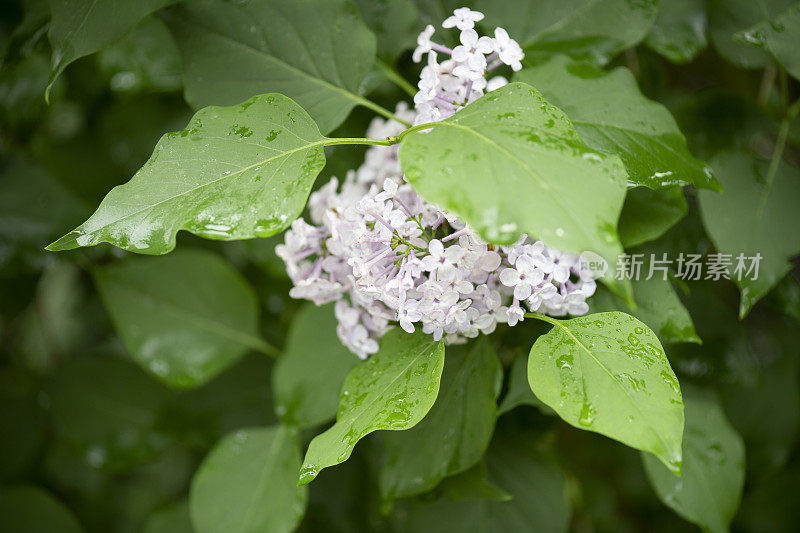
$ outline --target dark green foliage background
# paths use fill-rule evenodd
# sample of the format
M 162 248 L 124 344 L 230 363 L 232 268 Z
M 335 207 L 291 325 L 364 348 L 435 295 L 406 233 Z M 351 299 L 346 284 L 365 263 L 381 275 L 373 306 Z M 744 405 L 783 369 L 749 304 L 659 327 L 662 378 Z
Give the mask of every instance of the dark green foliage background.
M 291 285 L 273 250 L 280 237 L 223 244 L 180 233 L 177 248 L 213 254 L 239 272 L 246 302 L 252 296 L 258 308 L 244 334 L 254 336 L 247 349 L 226 347 L 225 370 L 196 376 L 199 388 L 171 387 L 157 361 L 149 374 L 136 364 L 114 328 L 115 312 L 103 301 L 102 276 L 133 255 L 107 245 L 53 254 L 42 248 L 87 218 L 111 188 L 125 182 L 146 161 L 162 133 L 182 129 L 193 112 L 184 99 L 182 56 L 172 37 L 185 6 L 167 7 L 68 66 L 60 76 L 51 80 L 50 8 L 45 0 L 12 0 L 0 6 L 0 452 L 0 531 L 191 532 L 187 499 L 195 470 L 214 445 L 237 430 L 285 422 L 296 426 L 301 450 L 330 423 L 339 384 L 322 383 L 327 403 L 310 407 L 274 402 L 274 364 L 258 335 L 283 352 L 291 338 L 293 319 L 322 323 L 288 295 Z M 547 326 L 528 320 L 515 328 L 501 328 L 489 339 L 503 366 L 499 418 L 485 459 L 469 471 L 450 476 L 422 496 L 382 503 L 379 471 L 388 438 L 377 432 L 365 438 L 346 463 L 324 470 L 310 486 L 300 531 L 429 531 L 490 528 L 505 531 L 689 531 L 697 529 L 662 504 L 648 482 L 639 453 L 602 436 L 573 429 L 519 385 L 519 361 Z M 622 44 L 590 39 L 573 46 L 533 25 L 496 19 L 514 2 L 482 2 L 489 26 L 502 25 L 528 49 L 531 62 L 565 49 L 578 59 L 592 58 L 604 68 L 628 67 L 645 96 L 666 106 L 675 117 L 693 155 L 713 165 L 730 150 L 768 166 L 788 104 L 800 96 L 797 79 L 798 41 L 791 64 L 784 43 L 767 31 L 763 49 L 733 37 L 764 19 L 739 4 L 762 4 L 765 18 L 780 15 L 792 2 L 700 0 L 645 2 L 642 34 L 625 31 Z M 702 344 L 673 344 L 657 330 L 685 393 L 718 399 L 731 426 L 743 438 L 747 479 L 731 528 L 735 531 L 794 531 L 800 521 L 800 347 L 800 270 L 796 258 L 784 278 L 740 321 L 739 289 L 730 281 L 677 283 L 677 295 L 688 310 Z M 471 2 L 360 2 L 361 16 L 376 35 L 379 60 L 413 81 L 419 73 L 408 52 L 424 23 L 438 24 L 451 9 Z M 670 254 L 715 252 L 707 230 L 711 213 L 701 212 L 699 196 L 719 194 L 684 187 L 687 208 L 680 202 L 663 215 L 672 229 L 631 235 L 637 247 Z M 361 164 L 363 147 L 327 147 L 328 162 L 316 185 Z M 387 108 L 408 96 L 386 79 L 377 63 L 364 82 L 369 98 Z M 800 178 L 800 120 L 786 126 L 782 168 L 789 180 Z M 375 113 L 358 106 L 330 136 L 362 136 Z M 353 363 L 338 345 L 327 349 L 337 360 L 331 373 L 319 372 L 309 379 L 343 379 Z M 797 224 L 761 228 L 782 244 L 798 241 Z M 798 209 L 800 197 L 782 197 L 772 209 Z M 609 292 L 598 306 L 626 310 Z M 295 358 L 282 363 L 281 374 L 307 363 Z M 659 302 L 638 302 L 652 316 L 659 316 Z M 756 206 L 720 205 L 745 215 Z M 633 204 L 628 214 L 646 218 L 647 209 Z M 612 16 L 594 21 L 600 27 L 622 22 Z M 319 338 L 334 343 L 331 323 Z M 393 434 L 389 446 L 410 445 Z M 197 80 L 185 82 L 198 95 Z M 739 179 L 758 180 L 756 171 Z M 725 188 L 737 180 L 719 178 Z

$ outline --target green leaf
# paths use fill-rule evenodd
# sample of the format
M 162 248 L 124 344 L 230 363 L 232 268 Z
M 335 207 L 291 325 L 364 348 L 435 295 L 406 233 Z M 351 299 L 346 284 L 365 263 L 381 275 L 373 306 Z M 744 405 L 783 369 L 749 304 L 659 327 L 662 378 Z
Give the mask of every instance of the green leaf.
M 509 35 L 520 43 L 529 59 L 548 56 L 554 53 L 566 53 L 573 57 L 604 64 L 621 51 L 635 45 L 645 37 L 657 14 L 657 0 L 628 1 L 624 0 L 478 0 L 475 7 L 486 15 L 484 22 L 487 27 L 501 26 L 507 30 Z
M 565 251 L 578 252 L 589 250 L 599 253 L 612 265 L 621 251 L 615 229 L 625 192 L 625 171 L 617 156 L 599 154 L 584 144 L 565 115 L 547 102 L 538 91 L 523 83 L 511 83 L 479 99 L 446 120 L 436 123 L 431 133 L 412 133 L 404 137 L 400 149 L 400 158 L 406 178 L 423 198 L 459 215 L 491 243 L 512 243 L 523 232 Z
M 556 411 L 560 417 L 575 427 L 603 434 L 635 448 L 653 453 L 674 473 L 679 475 L 681 470 L 681 441 L 684 421 L 680 387 L 659 340 L 646 325 L 633 317 L 619 312 L 593 314 L 567 320 L 548 319 L 554 326 L 551 331 L 537 339 L 531 350 L 528 369 L 529 383 L 537 397 Z
M 193 533 L 188 502 L 186 499 L 166 507 L 150 515 L 144 525 L 141 533 Z
M 467 470 L 479 461 L 489 444 L 494 428 L 496 413 L 496 400 L 500 391 L 502 371 L 497 357 L 486 339 L 481 339 L 469 350 L 456 348 L 448 351 L 437 401 L 426 417 L 411 430 L 386 434 L 383 439 L 387 459 L 380 472 L 381 497 L 385 502 L 431 490 L 445 477 Z
M 90 2 L 83 0 L 51 0 L 52 19 L 49 28 L 48 34 L 53 51 L 51 63 L 51 71 L 47 89 L 48 93 L 56 79 L 71 62 L 101 50 L 115 42 L 132 28 L 138 21 L 167 4 L 169 0 L 97 0 Z
M 355 0 L 366 24 L 374 32 L 377 42 L 377 55 L 390 63 L 394 63 L 402 53 L 416 45 L 416 38 L 422 28 L 417 22 L 418 17 L 417 8 L 412 0 Z
M 622 244 L 627 248 L 635 246 L 657 239 L 686 215 L 688 207 L 682 190 L 679 186 L 661 190 L 654 190 L 643 187 L 637 187 L 628 191 L 619 220 L 619 233 Z
M 230 366 L 250 349 L 266 352 L 270 351 L 258 334 L 259 311 L 256 296 L 247 282 L 231 265 L 211 252 L 185 249 L 165 257 L 130 257 L 123 261 L 94 269 L 94 278 L 106 308 L 123 342 L 135 361 L 143 368 L 170 386 L 188 388 L 203 384 Z
M 767 52 L 744 42 L 735 39 L 733 35 L 748 29 L 764 20 L 770 20 L 789 7 L 795 0 L 715 0 L 710 0 L 709 11 L 709 31 L 712 42 L 720 55 L 727 60 L 743 68 L 762 68 L 771 63 L 771 58 Z
M 498 408 L 498 414 L 504 414 L 521 405 L 527 405 L 535 407 L 545 414 L 552 416 L 556 414 L 553 411 L 533 394 L 528 379 L 528 362 L 526 357 L 519 355 L 513 360 L 509 373 L 506 395 L 503 398 Z
M 359 361 L 358 357 L 343 346 L 336 332 L 338 322 L 334 314 L 333 304 L 320 307 L 308 303 L 294 317 L 289 331 L 284 354 L 279 357 L 271 374 L 277 412 L 284 423 L 305 427 L 312 427 L 328 421 L 336 415 L 339 395 L 346 376 Z
M 780 65 L 784 67 L 789 74 L 800 80 L 800 52 L 798 52 L 798 43 L 800 43 L 800 3 L 796 3 L 770 21 L 764 21 L 740 34 L 746 42 L 767 48 Z
M 315 478 L 321 469 L 342 463 L 347 460 L 359 439 L 377 430 L 402 430 L 411 428 L 421 421 L 434 404 L 438 393 L 444 361 L 444 346 L 442 342 L 434 342 L 432 337 L 421 333 L 409 334 L 394 328 L 382 338 L 379 351 L 364 363 L 356 367 L 348 374 L 341 392 L 336 423 L 329 429 L 312 440 L 307 451 L 299 479 L 299 484 L 307 484 Z
M 304 514 L 308 488 L 296 486 L 296 474 L 300 464 L 299 449 L 296 436 L 293 431 L 282 426 L 240 430 L 225 437 L 206 457 L 192 480 L 190 495 L 190 509 L 193 525 L 198 533 L 214 532 L 245 533 L 260 531 L 279 533 L 293 531 Z
M 689 151 L 685 139 L 673 117 L 665 107 L 644 97 L 639 90 L 636 80 L 628 69 L 621 66 L 607 73 L 588 64 L 572 63 L 567 57 L 557 56 L 548 62 L 526 69 L 515 75 L 515 79 L 534 85 L 554 105 L 558 107 L 567 115 L 582 139 L 593 149 L 618 155 L 626 165 L 631 183 L 646 186 L 654 189 L 690 183 L 701 188 L 719 189 L 708 165 L 693 156 Z
M 699 199 L 704 224 L 719 253 L 731 254 L 730 277 L 741 289 L 740 318 L 746 316 L 755 303 L 769 292 L 791 269 L 790 258 L 800 253 L 800 233 L 787 230 L 800 226 L 800 212 L 796 207 L 796 199 L 800 197 L 800 170 L 784 162 L 778 166 L 771 186 L 767 185 L 768 163 L 758 161 L 743 152 L 727 152 L 713 158 L 712 163 L 722 179 L 724 190 L 721 194 L 701 192 Z M 737 257 L 743 253 L 745 258 L 761 255 L 757 279 L 751 279 L 753 275 L 745 275 L 750 262 L 745 260 L 745 270 L 736 275 Z
M 83 529 L 76 518 L 67 507 L 48 492 L 41 488 L 31 485 L 22 486 L 0 488 L 0 514 L 3 518 L 3 533 L 81 533 Z
M 257 94 L 269 92 L 281 93 L 296 100 L 313 118 L 326 134 L 342 123 L 355 105 L 365 105 L 361 87 L 373 65 L 376 47 L 375 38 L 361 19 L 356 5 L 351 0 L 255 0 L 233 3 L 222 0 L 197 0 L 184 3 L 168 13 L 168 21 L 183 55 L 186 98 L 195 108 L 210 105 L 231 105 Z
M 306 112 L 286 96 L 272 94 L 257 96 L 239 105 L 228 107 L 208 107 L 196 113 L 185 130 L 162 136 L 149 161 L 125 184 L 114 188 L 105 198 L 96 212 L 78 228 L 50 245 L 48 250 L 57 251 L 107 242 L 126 250 L 149 254 L 164 254 L 175 248 L 176 232 L 182 229 L 206 238 L 228 240 L 270 236 L 283 230 L 301 213 L 315 178 L 325 164 L 323 149 L 325 139 Z
M 64 438 L 83 458 L 90 467 L 113 471 L 148 461 L 163 450 L 165 441 L 156 431 L 158 413 L 169 392 L 130 362 L 106 356 L 102 358 L 93 357 L 72 360 L 58 372 L 48 390 L 50 396 L 56 433 Z
M 681 516 L 711 532 L 727 532 L 738 507 L 744 482 L 744 445 L 741 438 L 729 424 L 716 400 L 689 392 L 685 402 L 686 427 L 683 451 L 684 462 L 682 478 L 677 478 L 652 457 L 642 454 L 646 473 L 659 499 Z
M 471 533 L 528 531 L 545 532 L 566 532 L 569 526 L 570 510 L 566 495 L 566 482 L 564 474 L 552 458 L 538 450 L 535 442 L 536 434 L 521 432 L 508 435 L 496 435 L 487 454 L 489 480 L 511 495 L 511 499 L 499 499 L 497 494 L 476 495 L 471 486 L 475 480 L 465 474 L 446 479 L 442 484 L 441 497 L 433 501 L 426 495 L 416 499 L 399 503 L 405 512 L 397 514 L 400 531 L 433 533 L 458 531 Z
M 706 33 L 707 29 L 706 0 L 669 0 L 659 2 L 659 8 L 658 15 L 646 39 L 647 46 L 672 62 L 678 64 L 687 63 L 696 57 L 707 45 Z
M 120 92 L 157 91 L 175 91 L 181 88 L 181 74 L 182 70 L 180 53 L 164 22 L 153 15 L 142 21 L 120 40 L 100 53 L 98 59 L 101 70 L 109 76 L 111 89 Z
M 669 280 L 664 280 L 662 272 L 655 272 L 651 279 L 646 279 L 647 275 L 643 270 L 639 280 L 631 280 L 636 308 L 632 309 L 622 300 L 600 286 L 594 296 L 586 301 L 590 307 L 590 312 L 597 312 L 623 310 L 637 318 L 649 326 L 663 343 L 674 343 L 687 342 L 703 344 L 696 332 L 690 315 L 679 298 Z M 654 255 L 657 260 L 661 259 L 659 255 Z M 641 250 L 633 250 L 632 253 L 637 253 Z

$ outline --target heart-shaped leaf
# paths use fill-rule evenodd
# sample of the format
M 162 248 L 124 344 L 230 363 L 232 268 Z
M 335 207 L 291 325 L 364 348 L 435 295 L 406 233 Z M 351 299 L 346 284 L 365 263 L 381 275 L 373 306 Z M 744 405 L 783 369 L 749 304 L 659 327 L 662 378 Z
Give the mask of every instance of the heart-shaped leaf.
M 405 136 L 400 147 L 400 158 L 406 178 L 425 199 L 459 215 L 490 242 L 511 243 L 523 232 L 562 250 L 578 253 L 589 250 L 599 253 L 611 264 L 616 264 L 616 257 L 621 251 L 615 228 L 624 197 L 627 174 L 618 157 L 596 152 L 584 144 L 563 112 L 548 103 L 538 91 L 523 83 L 511 83 L 486 95 L 435 126 L 430 133 L 417 132 Z
M 157 144 L 152 156 L 130 181 L 111 190 L 93 215 L 79 227 L 50 245 L 51 252 L 107 242 L 126 250 L 149 254 L 164 254 L 175 248 L 176 234 L 181 229 L 209 239 L 228 240 L 270 236 L 286 228 L 302 211 L 314 180 L 325 164 L 323 149 L 326 140 L 306 112 L 289 98 L 278 94 L 255 96 L 242 104 L 228 107 L 208 107 L 198 112 L 183 131 L 166 134 Z
M 600 433 L 638 449 L 653 453 L 674 473 L 679 474 L 681 469 L 681 442 L 684 420 L 680 388 L 659 340 L 646 325 L 633 317 L 619 312 L 608 312 L 589 315 L 562 321 L 539 316 L 554 325 L 551 331 L 537 339 L 532 348 L 529 359 L 528 376 L 531 387 L 538 398 L 551 407 L 566 421 L 575 427 Z

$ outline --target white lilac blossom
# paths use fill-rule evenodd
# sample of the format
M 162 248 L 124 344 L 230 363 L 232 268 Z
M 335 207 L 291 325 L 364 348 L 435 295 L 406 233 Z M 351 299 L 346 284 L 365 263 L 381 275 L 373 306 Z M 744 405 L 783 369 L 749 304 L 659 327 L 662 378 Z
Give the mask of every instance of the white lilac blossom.
M 379 338 L 396 323 L 407 332 L 419 330 L 452 343 L 492 332 L 500 322 L 512 326 L 523 320 L 527 311 L 559 316 L 587 313 L 586 299 L 596 290 L 595 281 L 580 268 L 580 256 L 566 254 L 525 235 L 509 247 L 486 244 L 473 229 L 452 214 L 422 199 L 403 178 L 396 147 L 374 146 L 367 149 L 363 165 L 348 172 L 341 185 L 336 177 L 309 197 L 310 223 L 302 219 L 295 220 L 277 251 L 294 283 L 290 296 L 307 299 L 319 305 L 334 301 L 340 340 L 362 359 L 377 351 Z M 519 46 L 499 27 L 493 39 L 478 36 L 473 27 L 484 15 L 462 7 L 442 25 L 459 28 L 461 45 L 451 50 L 430 41 L 435 29 L 430 25 L 420 34 L 413 60 L 420 61 L 427 52 L 428 61 L 421 74 L 414 111 L 399 103 L 395 114 L 401 119 L 418 124 L 444 119 L 485 93 L 508 83 L 502 76 L 486 81 L 485 73 L 504 63 L 516 70 L 523 55 Z M 368 137 L 383 138 L 397 135 L 405 128 L 400 122 L 375 118 L 367 131 Z M 438 53 L 450 57 L 438 64 Z

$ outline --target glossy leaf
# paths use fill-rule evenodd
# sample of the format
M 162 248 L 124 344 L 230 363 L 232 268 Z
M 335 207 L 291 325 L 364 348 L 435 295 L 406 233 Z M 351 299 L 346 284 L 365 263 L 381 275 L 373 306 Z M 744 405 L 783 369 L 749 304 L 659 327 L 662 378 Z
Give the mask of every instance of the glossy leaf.
M 445 477 L 467 470 L 479 461 L 489 444 L 493 432 L 496 414 L 496 400 L 500 390 L 502 374 L 500 365 L 494 352 L 486 339 L 481 339 L 469 350 L 456 348 L 448 351 L 438 397 L 434 406 L 421 422 L 409 430 L 385 434 L 383 441 L 387 460 L 380 472 L 381 497 L 386 501 L 421 493 L 433 488 Z
M 0 491 L 0 513 L 3 517 L 3 533 L 43 533 L 48 532 L 71 533 L 81 533 L 83 529 L 77 519 L 65 505 L 44 489 L 31 485 L 24 485 L 13 487 L 3 487 Z
M 528 375 L 531 388 L 538 398 L 551 407 L 566 421 L 575 427 L 603 434 L 630 446 L 654 454 L 676 475 L 681 472 L 681 441 L 684 419 L 680 387 L 659 340 L 645 324 L 619 311 L 593 314 L 562 321 L 551 319 L 554 327 L 534 343 L 529 358 Z
M 233 3 L 222 0 L 195 0 L 181 5 L 170 11 L 168 20 L 183 55 L 186 98 L 195 108 L 210 105 L 231 105 L 257 94 L 271 92 L 282 93 L 298 102 L 326 133 L 340 125 L 355 106 L 363 104 L 362 85 L 373 64 L 376 49 L 375 38 L 361 19 L 356 5 L 349 0 L 255 0 Z
M 302 427 L 311 427 L 327 421 L 336 415 L 339 396 L 344 380 L 348 373 L 360 360 L 342 344 L 336 331 L 338 321 L 334 315 L 333 304 L 320 307 L 308 303 L 294 316 L 289 332 L 284 353 L 278 359 L 272 374 L 272 380 L 277 412 L 283 422 Z
M 706 47 L 707 43 L 706 33 L 707 29 L 706 0 L 670 0 L 659 2 L 657 17 L 646 39 L 646 45 L 675 64 L 680 64 L 689 62 Z
M 739 34 L 745 41 L 767 49 L 787 72 L 795 78 L 800 79 L 800 53 L 798 53 L 798 43 L 800 43 L 800 4 L 796 3 L 771 20 L 762 22 L 755 26 Z
M 589 250 L 599 253 L 612 265 L 621 249 L 614 231 L 625 191 L 625 171 L 618 157 L 598 153 L 582 143 L 566 115 L 546 101 L 538 91 L 523 83 L 511 83 L 481 98 L 446 120 L 437 123 L 431 133 L 411 133 L 402 140 L 400 158 L 406 178 L 425 199 L 459 215 L 490 242 L 511 243 L 523 232 L 565 251 L 578 252 Z
M 421 333 L 408 334 L 399 329 L 393 329 L 382 338 L 379 351 L 364 363 L 354 368 L 346 378 L 340 397 L 336 423 L 329 429 L 312 440 L 308 448 L 300 474 L 299 483 L 306 484 L 313 480 L 321 469 L 341 463 L 347 460 L 359 439 L 377 430 L 407 430 L 419 423 L 432 407 L 437 397 L 444 363 L 444 346 L 442 342 L 434 342 L 432 337 Z
M 624 0 L 480 0 L 475 3 L 478 10 L 486 14 L 484 21 L 488 27 L 502 26 L 523 47 L 528 58 L 544 57 L 557 53 L 565 53 L 577 58 L 590 60 L 600 64 L 606 63 L 617 53 L 638 43 L 646 36 L 657 15 L 657 0 L 632 1 Z
M 71 62 L 107 47 L 128 32 L 138 21 L 167 4 L 169 0 L 139 0 L 135 1 L 97 0 L 90 2 L 83 0 L 51 0 L 52 17 L 48 33 L 53 52 L 50 78 L 48 84 L 48 92 L 57 78 Z
M 302 211 L 315 178 L 326 162 L 323 151 L 324 138 L 305 111 L 284 95 L 260 95 L 238 105 L 227 107 L 209 107 L 197 112 L 185 130 L 167 134 L 159 141 L 149 161 L 125 184 L 112 189 L 92 216 L 79 227 L 50 245 L 48 250 L 57 251 L 107 242 L 126 250 L 149 254 L 165 254 L 175 247 L 176 232 L 183 229 L 200 236 L 212 239 L 227 240 L 269 236 L 285 229 Z
M 628 191 L 619 220 L 619 233 L 622 244 L 627 248 L 639 245 L 657 239 L 686 215 L 688 207 L 682 190 L 679 186 L 661 190 L 654 190 L 643 187 L 638 187 Z
M 740 317 L 746 316 L 754 304 L 771 290 L 791 269 L 790 258 L 800 253 L 800 233 L 788 229 L 800 226 L 800 212 L 796 207 L 796 199 L 800 197 L 800 170 L 784 162 L 779 165 L 770 187 L 765 182 L 769 163 L 757 161 L 744 153 L 729 152 L 717 156 L 712 163 L 722 179 L 724 193 L 701 193 L 699 199 L 704 224 L 719 253 L 731 254 L 730 277 L 741 289 Z M 745 261 L 743 270 L 736 273 L 739 253 L 746 258 L 761 255 L 757 278 L 753 281 L 754 272 L 747 276 L 750 260 Z
M 246 533 L 258 531 L 266 531 L 278 533 L 293 531 L 304 514 L 308 488 L 296 486 L 296 476 L 300 463 L 299 449 L 296 436 L 293 431 L 281 426 L 240 430 L 225 437 L 206 457 L 193 478 L 190 495 L 190 511 L 194 528 L 199 533 L 226 531 L 232 533 Z
M 768 53 L 748 43 L 734 38 L 735 34 L 749 29 L 762 21 L 772 19 L 792 5 L 795 0 L 715 0 L 709 0 L 709 31 L 712 42 L 720 55 L 727 60 L 741 67 L 748 68 L 761 68 L 771 63 L 771 59 Z
M 588 64 L 572 63 L 567 57 L 559 56 L 549 62 L 526 69 L 515 75 L 515 79 L 533 85 L 554 105 L 560 108 L 569 118 L 582 138 L 591 148 L 618 155 L 626 165 L 631 183 L 652 188 L 660 188 L 688 183 L 703 188 L 717 189 L 718 185 L 707 165 L 693 156 L 689 151 L 684 137 L 671 114 L 665 107 L 644 97 L 640 92 L 634 76 L 623 66 L 606 73 Z
M 159 411 L 167 396 L 168 391 L 144 373 L 133 364 L 123 360 L 106 356 L 73 360 L 56 375 L 48 391 L 52 404 L 52 411 L 56 432 L 77 451 L 88 466 L 115 471 L 150 460 L 164 449 L 165 443 L 156 430 Z
M 686 418 L 686 428 L 683 449 L 684 464 L 682 478 L 676 478 L 650 455 L 643 455 L 645 471 L 658 497 L 668 506 L 684 518 L 713 533 L 727 532 L 738 507 L 744 482 L 744 445 L 741 438 L 729 424 L 717 402 L 712 398 L 687 394 L 685 406 Z
M 171 386 L 186 388 L 203 384 L 230 366 L 250 349 L 267 350 L 258 333 L 258 303 L 250 286 L 232 266 L 211 252 L 186 249 L 164 257 L 131 257 L 121 262 L 98 268 L 93 272 L 97 287 L 119 335 L 132 357 L 141 367 Z

